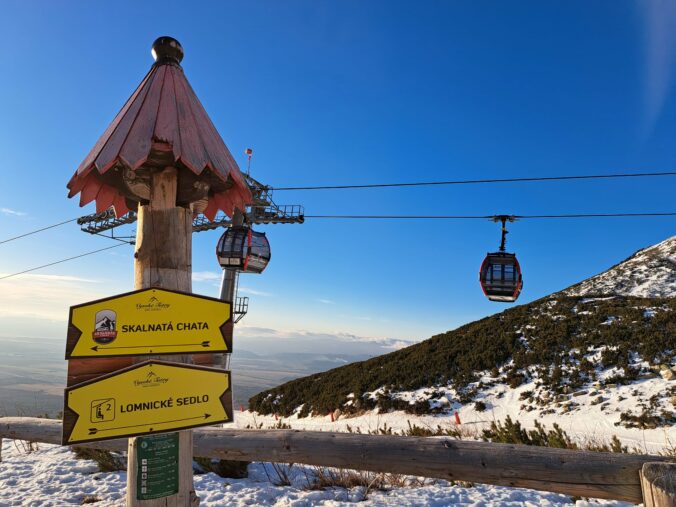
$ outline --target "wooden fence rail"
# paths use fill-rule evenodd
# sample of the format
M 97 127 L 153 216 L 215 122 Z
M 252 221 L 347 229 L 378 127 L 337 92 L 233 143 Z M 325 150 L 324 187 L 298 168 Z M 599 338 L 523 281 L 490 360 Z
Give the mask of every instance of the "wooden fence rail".
M 643 464 L 649 462 L 669 463 L 674 461 L 658 456 L 580 451 L 529 446 L 457 440 L 443 437 L 413 437 L 285 430 L 236 430 L 216 428 L 203 428 L 194 431 L 194 456 L 222 459 L 304 464 L 393 473 L 550 491 L 569 495 L 630 501 L 638 503 L 642 501 L 640 473 Z M 0 439 L 5 438 L 56 444 L 61 443 L 61 421 L 35 418 L 8 417 L 0 419 Z M 89 443 L 81 447 L 127 451 L 126 439 Z

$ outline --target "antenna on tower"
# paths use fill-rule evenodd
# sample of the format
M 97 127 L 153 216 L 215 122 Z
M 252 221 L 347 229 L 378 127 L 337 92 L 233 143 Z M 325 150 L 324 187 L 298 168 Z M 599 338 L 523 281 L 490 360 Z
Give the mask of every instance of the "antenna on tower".
M 250 167 L 253 151 L 253 149 L 251 148 L 247 148 L 245 149 L 245 153 L 247 156 L 247 176 L 250 176 Z

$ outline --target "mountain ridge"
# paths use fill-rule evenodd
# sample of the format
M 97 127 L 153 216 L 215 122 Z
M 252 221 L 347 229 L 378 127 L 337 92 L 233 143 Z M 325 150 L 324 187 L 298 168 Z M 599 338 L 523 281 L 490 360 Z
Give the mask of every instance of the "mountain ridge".
M 598 295 L 618 295 L 648 297 L 676 297 L 676 235 L 656 244 L 639 250 L 624 260 L 605 271 L 575 284 L 559 292 L 565 295 L 573 296 Z M 648 275 L 647 270 L 653 271 Z

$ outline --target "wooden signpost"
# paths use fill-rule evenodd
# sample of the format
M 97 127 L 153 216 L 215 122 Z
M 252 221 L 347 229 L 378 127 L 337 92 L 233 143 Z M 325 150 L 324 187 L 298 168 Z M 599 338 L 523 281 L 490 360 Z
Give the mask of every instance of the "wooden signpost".
M 184 51 L 176 39 L 161 36 L 153 44 L 154 65 L 79 167 L 68 184 L 70 198 L 79 193 L 81 206 L 96 200 L 97 213 L 113 207 L 118 218 L 130 209 L 138 209 L 135 261 L 135 289 L 140 291 L 72 308 L 68 339 L 69 368 L 64 442 L 157 432 L 232 420 L 230 377 L 224 370 L 186 366 L 194 363 L 215 364 L 209 357 L 232 350 L 232 309 L 220 301 L 190 296 L 192 272 L 192 217 L 201 212 L 212 221 L 219 209 L 231 217 L 251 203 L 252 194 L 237 165 L 188 82 L 180 65 Z M 128 507 L 192 507 L 200 504 L 193 485 L 193 438 L 190 429 L 174 433 L 129 439 L 126 500 Z M 189 401 L 169 408 L 167 397 Z M 145 378 L 153 387 L 129 387 Z M 134 416 L 137 407 L 147 412 L 147 418 Z M 166 384 L 152 382 L 155 377 L 168 379 Z

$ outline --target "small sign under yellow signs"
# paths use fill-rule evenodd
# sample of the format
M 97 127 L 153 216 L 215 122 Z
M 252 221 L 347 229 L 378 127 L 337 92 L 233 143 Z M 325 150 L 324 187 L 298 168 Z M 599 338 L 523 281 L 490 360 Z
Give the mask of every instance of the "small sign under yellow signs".
M 137 500 L 146 500 L 165 497 L 179 492 L 179 467 L 178 463 L 179 445 L 178 433 L 170 433 L 171 434 L 151 435 L 137 438 Z
M 230 388 L 230 372 L 218 369 L 157 361 L 149 361 L 65 389 L 62 445 L 163 432 L 232 421 L 232 392 Z
M 232 309 L 230 304 L 214 298 L 155 288 L 132 292 L 71 307 L 65 359 L 139 355 L 232 352 Z

